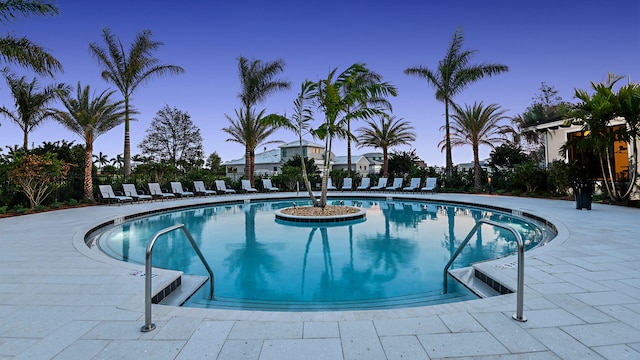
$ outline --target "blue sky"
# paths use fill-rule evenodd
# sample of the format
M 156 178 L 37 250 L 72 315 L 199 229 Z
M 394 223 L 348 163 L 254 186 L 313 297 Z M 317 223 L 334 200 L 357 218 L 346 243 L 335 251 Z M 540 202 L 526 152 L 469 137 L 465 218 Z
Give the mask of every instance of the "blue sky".
M 269 61 L 282 58 L 287 65 L 281 77 L 292 82 L 291 90 L 272 95 L 262 105 L 268 112 L 291 113 L 293 101 L 303 81 L 323 78 L 334 68 L 341 70 L 356 62 L 363 62 L 398 88 L 399 96 L 391 99 L 395 115 L 411 122 L 417 134 L 417 142 L 396 150 L 416 149 L 418 155 L 430 165 L 444 165 L 444 155 L 437 146 L 443 135 L 439 128 L 444 122 L 444 105 L 435 100 L 434 91 L 423 79 L 404 75 L 404 68 L 420 65 L 435 69 L 445 53 L 456 28 L 463 27 L 465 49 L 477 50 L 472 62 L 502 63 L 510 67 L 509 72 L 475 82 L 453 100 L 460 104 L 497 103 L 511 116 L 522 113 L 539 91 L 542 82 L 554 87 L 565 101 L 573 101 L 574 88 L 587 89 L 591 81 L 604 81 L 608 72 L 630 77 L 632 82 L 640 82 L 640 4 L 637 0 L 599 1 L 458 1 L 442 2 L 397 0 L 341 1 L 218 1 L 112 0 L 105 2 L 67 0 L 56 3 L 61 13 L 54 17 L 34 17 L 6 25 L 1 31 L 27 37 L 45 47 L 63 64 L 65 73 L 40 80 L 41 84 L 65 82 L 75 87 L 78 81 L 99 92 L 114 87 L 100 78 L 100 68 L 87 49 L 90 42 L 101 42 L 101 30 L 107 26 L 128 46 L 137 32 L 147 29 L 153 31 L 153 39 L 165 43 L 156 54 L 162 63 L 183 66 L 185 74 L 154 79 L 134 93 L 132 103 L 140 112 L 132 126 L 132 154 L 140 153 L 139 144 L 157 111 L 167 105 L 189 113 L 194 123 L 201 129 L 206 157 L 215 150 L 225 161 L 242 157 L 244 149 L 241 145 L 225 141 L 228 137 L 221 129 L 229 124 L 223 114 L 231 114 L 240 106 L 237 61 L 238 56 Z M 30 141 L 36 144 L 63 139 L 82 144 L 82 140 L 51 120 L 30 133 Z M 123 152 L 123 130 L 122 125 L 94 141 L 94 153 L 102 152 L 112 157 Z M 0 147 L 23 143 L 20 129 L 7 118 L 0 118 Z M 453 163 L 471 162 L 471 146 L 453 149 Z M 0 84 L 0 104 L 12 108 L 14 103 L 3 80 Z M 271 140 L 293 141 L 296 135 L 280 129 Z M 346 155 L 346 142 L 336 142 L 334 152 L 338 155 Z M 28 71 L 14 66 L 16 74 L 33 77 Z M 491 149 L 481 147 L 481 158 L 487 157 Z M 316 113 L 316 126 L 322 121 L 322 114 Z M 373 150 L 365 147 L 354 152 L 361 153 Z

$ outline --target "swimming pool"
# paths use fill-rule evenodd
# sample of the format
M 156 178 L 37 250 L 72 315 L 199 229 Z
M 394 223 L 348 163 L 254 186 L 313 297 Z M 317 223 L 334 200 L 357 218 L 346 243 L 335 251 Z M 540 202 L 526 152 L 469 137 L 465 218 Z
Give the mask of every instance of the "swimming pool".
M 513 226 L 522 236 L 528 249 L 545 240 L 545 231 L 532 221 L 503 212 L 459 205 L 407 200 L 371 199 L 330 200 L 333 204 L 341 202 L 364 208 L 367 220 L 332 225 L 283 223 L 274 219 L 274 210 L 293 205 L 291 200 L 244 202 L 201 207 L 146 216 L 105 228 L 96 239 L 100 249 L 116 259 L 143 264 L 147 241 L 159 230 L 182 222 L 197 242 L 215 275 L 215 297 L 213 301 L 206 299 L 206 289 L 194 295 L 185 305 L 196 307 L 299 311 L 304 310 L 344 310 L 390 308 L 427 305 L 476 298 L 465 287 L 450 281 L 450 289 L 443 295 L 443 268 L 457 247 L 479 219 L 486 218 Z M 454 264 L 454 268 L 465 267 L 472 263 L 508 255 L 517 249 L 516 240 L 510 232 L 484 225 Z M 187 274 L 208 275 L 205 269 L 181 233 L 174 232 L 163 236 L 155 245 L 153 259 L 153 266 L 183 271 Z M 305 201 L 297 200 L 298 205 L 304 205 Z

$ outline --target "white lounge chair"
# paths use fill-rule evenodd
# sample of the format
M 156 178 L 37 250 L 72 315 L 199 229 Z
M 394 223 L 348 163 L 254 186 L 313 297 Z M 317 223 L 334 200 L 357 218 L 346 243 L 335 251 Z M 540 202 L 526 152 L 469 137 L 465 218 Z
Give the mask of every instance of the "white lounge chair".
M 394 178 L 394 181 L 392 185 L 386 188 L 386 190 L 391 191 L 398 191 L 402 188 L 403 178 Z
M 437 192 L 437 178 L 433 177 L 428 177 L 426 181 L 425 187 L 421 188 L 421 191 L 430 191 L 433 193 Z
M 230 194 L 235 193 L 237 192 L 233 189 L 227 189 L 224 180 L 215 180 L 215 184 L 217 191 L 218 191 L 224 194 Z
M 203 181 L 193 181 L 194 187 L 194 192 L 197 194 L 206 196 L 209 195 L 213 195 L 217 194 L 216 191 L 207 189 Z
M 182 186 L 183 185 L 179 182 L 170 182 L 170 185 L 173 193 L 180 197 L 193 197 L 194 193 L 189 191 L 185 191 Z
M 352 189 L 352 178 L 348 177 L 346 178 L 344 178 L 343 183 L 341 189 L 341 191 L 346 191 L 344 190 L 351 191 Z
M 327 181 L 327 190 L 337 190 L 337 189 L 332 183 L 332 179 L 329 177 Z
M 419 178 L 411 178 L 411 181 L 409 186 L 403 188 L 403 191 L 415 191 L 419 190 L 421 181 L 421 178 L 417 177 Z
M 250 181 L 247 179 L 242 179 L 241 182 L 242 189 L 246 192 L 257 192 L 257 189 L 251 187 Z
M 363 178 L 361 183 L 360 186 L 357 187 L 356 190 L 368 190 L 370 186 L 370 178 Z
M 116 195 L 113 190 L 111 185 L 99 185 L 99 191 L 100 189 L 102 199 L 110 205 L 113 201 L 120 204 L 123 202 L 129 202 L 133 203 L 133 198 L 129 196 Z
M 378 185 L 374 186 L 371 187 L 371 190 L 383 190 L 386 188 L 387 182 L 387 178 L 380 178 L 378 181 Z
M 279 188 L 273 186 L 272 183 L 271 179 L 262 179 L 263 187 L 265 191 L 269 191 L 278 192 L 279 190 Z
M 132 197 L 134 201 L 138 201 L 151 200 L 154 198 L 152 196 L 144 194 L 138 194 L 137 190 L 134 184 L 122 184 L 124 195 L 127 196 Z
M 152 197 L 156 198 L 165 199 L 174 199 L 175 195 L 172 193 L 168 193 L 163 191 L 160 187 L 159 183 L 148 183 L 149 190 Z

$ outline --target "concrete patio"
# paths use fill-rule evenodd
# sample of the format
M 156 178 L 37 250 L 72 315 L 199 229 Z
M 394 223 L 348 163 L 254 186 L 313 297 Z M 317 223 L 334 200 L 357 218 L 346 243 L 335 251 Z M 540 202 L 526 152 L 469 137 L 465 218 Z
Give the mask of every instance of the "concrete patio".
M 244 195 L 222 196 L 119 206 L 97 206 L 0 219 L 0 359 L 305 359 L 617 359 L 640 359 L 640 210 L 594 203 L 593 210 L 575 210 L 574 203 L 568 201 L 488 196 L 430 194 L 417 196 L 422 198 L 471 202 L 515 209 L 542 217 L 556 225 L 559 235 L 548 244 L 527 252 L 525 264 L 524 314 L 528 322 L 516 322 L 511 317 L 516 308 L 516 294 L 435 306 L 379 311 L 312 312 L 295 313 L 215 310 L 153 305 L 153 320 L 158 329 L 147 333 L 139 332 L 144 320 L 144 267 L 116 261 L 85 245 L 84 236 L 93 226 L 125 215 L 173 206 L 202 203 L 225 199 L 242 199 Z M 483 271 L 515 288 L 517 271 L 513 264 L 515 256 L 482 264 Z M 284 195 L 257 194 L 259 198 Z M 400 199 L 405 194 L 392 194 Z

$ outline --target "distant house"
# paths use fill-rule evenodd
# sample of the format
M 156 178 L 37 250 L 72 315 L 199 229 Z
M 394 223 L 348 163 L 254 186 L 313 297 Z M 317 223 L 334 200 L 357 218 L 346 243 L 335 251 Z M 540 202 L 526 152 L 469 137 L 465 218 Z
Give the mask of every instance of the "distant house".
M 298 155 L 302 155 L 314 160 L 320 171 L 324 170 L 324 145 L 322 145 L 305 140 L 302 140 L 302 154 L 301 154 L 299 141 L 295 141 L 281 145 L 277 149 L 265 150 L 264 152 L 255 154 L 255 167 L 254 176 L 270 177 L 282 173 L 282 165 Z M 383 163 L 383 153 L 372 152 L 361 155 L 356 155 L 352 156 L 352 171 L 363 177 L 378 174 L 382 171 Z M 240 158 L 222 163 L 226 170 L 226 176 L 234 180 L 240 179 L 244 175 L 245 157 Z M 347 156 L 336 156 L 331 153 L 330 162 L 330 166 L 332 170 L 340 169 L 347 170 Z
M 468 172 L 473 170 L 475 166 L 475 162 L 471 162 L 467 163 L 463 163 L 459 164 L 456 165 L 459 171 L 464 172 Z M 489 166 L 490 162 L 490 158 L 486 158 L 488 159 L 481 160 L 479 161 L 481 169 L 485 171 L 489 174 L 493 173 L 493 169 Z
M 370 174 L 369 170 L 371 163 L 363 156 L 361 155 L 351 156 L 351 171 L 358 174 L 359 176 L 364 177 L 368 176 Z M 335 156 L 334 163 L 332 169 L 335 170 L 348 170 L 348 156 Z
M 294 141 L 289 143 L 281 145 L 276 149 L 266 150 L 264 152 L 255 154 L 255 161 L 254 176 L 270 177 L 282 173 L 282 165 L 296 156 L 300 154 L 300 141 Z M 314 160 L 319 169 L 322 170 L 324 166 L 324 146 L 303 139 L 302 144 L 302 155 Z M 226 170 L 226 176 L 234 180 L 237 180 L 244 176 L 245 161 L 245 157 L 240 158 L 222 163 Z M 332 154 L 331 159 L 336 158 Z

